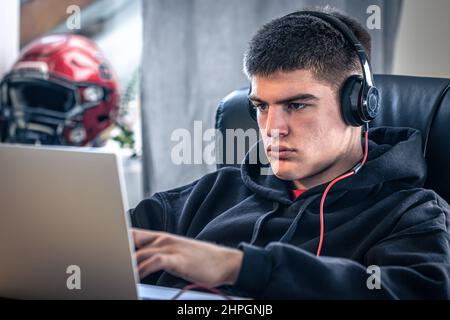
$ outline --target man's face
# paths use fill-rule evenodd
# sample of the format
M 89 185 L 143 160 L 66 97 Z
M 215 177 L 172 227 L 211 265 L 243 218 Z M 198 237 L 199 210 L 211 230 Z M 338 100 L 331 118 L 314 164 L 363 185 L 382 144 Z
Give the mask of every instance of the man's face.
M 342 117 L 336 91 L 331 85 L 317 80 L 309 70 L 297 70 L 290 72 L 279 72 L 268 77 L 252 76 L 252 91 L 250 95 L 250 100 L 257 109 L 257 120 L 264 144 L 267 157 L 276 176 L 284 180 L 300 180 L 310 178 L 326 170 L 342 159 L 352 143 L 351 127 L 346 125 Z

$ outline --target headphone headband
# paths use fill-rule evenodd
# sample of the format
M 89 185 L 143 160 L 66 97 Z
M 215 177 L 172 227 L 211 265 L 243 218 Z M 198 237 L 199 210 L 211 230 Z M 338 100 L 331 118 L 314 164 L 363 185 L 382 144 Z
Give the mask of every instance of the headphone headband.
M 299 11 L 286 15 L 286 17 L 303 15 L 308 16 L 313 16 L 318 18 L 327 22 L 341 33 L 348 41 L 354 48 L 358 56 L 363 72 L 363 76 L 365 80 L 369 87 L 374 86 L 373 73 L 372 75 L 370 63 L 365 50 L 351 29 L 344 23 L 339 19 L 329 14 L 320 12 L 312 11 Z

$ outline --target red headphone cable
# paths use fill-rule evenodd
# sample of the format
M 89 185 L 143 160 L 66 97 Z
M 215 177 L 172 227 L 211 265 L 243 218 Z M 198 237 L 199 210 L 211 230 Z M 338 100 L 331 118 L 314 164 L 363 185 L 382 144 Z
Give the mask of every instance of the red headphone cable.
M 213 293 L 222 296 L 224 299 L 229 300 L 233 300 L 233 299 L 218 289 L 194 283 L 192 284 L 187 285 L 178 291 L 175 296 L 170 299 L 173 300 L 177 300 L 181 295 L 187 291 L 192 289 L 199 288 L 207 290 Z
M 324 205 L 326 197 L 328 193 L 334 184 L 344 179 L 356 174 L 362 167 L 366 162 L 368 154 L 368 126 L 366 123 L 364 135 L 365 142 L 364 153 L 362 161 L 357 164 L 351 171 L 344 174 L 336 178 L 329 183 L 326 188 L 322 196 L 320 204 L 320 233 L 319 244 L 317 250 L 316 256 L 320 256 L 323 243 L 324 235 Z

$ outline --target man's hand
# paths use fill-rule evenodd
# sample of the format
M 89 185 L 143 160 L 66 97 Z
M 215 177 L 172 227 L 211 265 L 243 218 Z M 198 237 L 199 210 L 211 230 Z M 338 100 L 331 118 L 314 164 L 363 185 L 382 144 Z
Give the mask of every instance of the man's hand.
M 133 238 L 137 251 L 135 255 L 138 265 L 138 271 L 141 279 L 152 273 L 160 270 L 164 270 L 176 276 L 181 277 L 188 281 L 195 283 L 212 287 L 223 285 L 233 285 L 236 281 L 241 267 L 243 254 L 242 252 L 236 249 L 228 248 L 163 232 L 159 232 L 136 229 L 132 229 Z

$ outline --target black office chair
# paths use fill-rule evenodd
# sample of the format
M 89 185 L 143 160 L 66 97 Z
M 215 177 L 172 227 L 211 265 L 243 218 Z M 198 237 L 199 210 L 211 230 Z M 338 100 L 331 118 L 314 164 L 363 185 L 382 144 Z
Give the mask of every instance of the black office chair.
M 423 144 L 422 148 L 428 167 L 428 175 L 425 187 L 435 191 L 448 202 L 450 201 L 450 79 L 388 75 L 375 75 L 375 82 L 380 91 L 382 108 L 379 115 L 371 125 L 371 127 L 382 126 L 411 127 L 421 131 Z M 251 118 L 247 110 L 248 99 L 247 101 L 248 87 L 232 92 L 221 101 L 218 107 L 216 115 L 216 128 L 221 131 L 223 139 L 223 146 L 227 145 L 226 129 L 257 129 L 257 124 Z M 234 142 L 234 155 L 228 159 L 225 148 L 218 148 L 216 158 L 218 168 L 225 166 L 239 166 L 251 143 L 247 140 L 244 148 L 245 152 L 238 153 L 237 144 Z

